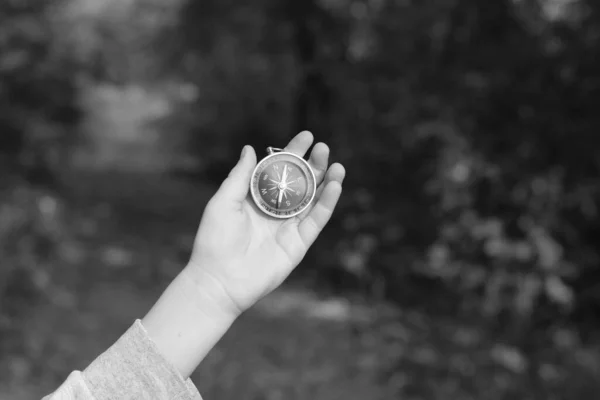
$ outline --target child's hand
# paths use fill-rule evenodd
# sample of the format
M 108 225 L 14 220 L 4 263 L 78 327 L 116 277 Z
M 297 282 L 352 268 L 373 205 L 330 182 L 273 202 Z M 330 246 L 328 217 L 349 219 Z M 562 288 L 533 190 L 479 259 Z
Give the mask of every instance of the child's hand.
M 309 162 L 315 173 L 318 187 L 313 206 L 299 216 L 285 220 L 279 220 L 263 214 L 248 195 L 251 176 L 257 162 L 256 155 L 251 146 L 246 146 L 239 161 L 206 207 L 195 243 L 191 259 L 185 271 L 198 286 L 199 290 L 210 289 L 212 297 L 226 313 L 236 316 L 250 307 L 258 300 L 281 284 L 302 259 L 330 218 L 341 193 L 345 171 L 342 165 L 334 164 L 328 169 L 329 147 L 319 142 L 313 149 Z M 303 157 L 314 140 L 310 132 L 301 132 L 284 149 Z

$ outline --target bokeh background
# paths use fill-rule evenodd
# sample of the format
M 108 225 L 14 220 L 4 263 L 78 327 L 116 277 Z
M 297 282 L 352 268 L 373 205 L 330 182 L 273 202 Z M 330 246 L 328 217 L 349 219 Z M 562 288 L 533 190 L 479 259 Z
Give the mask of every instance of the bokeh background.
M 203 207 L 248 142 L 261 154 L 266 146 L 282 146 L 299 130 L 308 129 L 332 147 L 332 160 L 344 163 L 348 172 L 343 198 L 331 224 L 286 285 L 242 316 L 193 377 L 206 399 L 572 399 L 593 397 L 600 389 L 599 313 L 600 309 L 600 2 L 593 0 L 177 0 L 3 0 L 0 4 L 0 399 L 35 399 L 55 388 L 74 369 L 82 369 L 145 312 L 186 261 Z

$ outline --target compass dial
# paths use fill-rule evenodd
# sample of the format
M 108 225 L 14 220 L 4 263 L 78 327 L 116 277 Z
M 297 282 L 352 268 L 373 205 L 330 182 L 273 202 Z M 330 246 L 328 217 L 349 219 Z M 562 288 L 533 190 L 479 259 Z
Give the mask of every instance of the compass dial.
M 252 196 L 258 207 L 267 214 L 279 218 L 288 218 L 303 212 L 313 199 L 316 189 L 314 174 L 305 160 L 291 153 L 280 152 L 272 154 L 261 161 L 257 166 L 254 172 L 251 188 Z

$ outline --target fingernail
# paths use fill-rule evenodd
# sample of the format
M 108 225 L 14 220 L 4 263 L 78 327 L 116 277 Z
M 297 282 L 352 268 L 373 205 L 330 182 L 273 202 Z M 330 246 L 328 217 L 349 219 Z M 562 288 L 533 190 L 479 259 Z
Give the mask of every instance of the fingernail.
M 247 152 L 247 146 L 244 146 L 241 152 L 240 159 L 243 159 L 245 156 Z

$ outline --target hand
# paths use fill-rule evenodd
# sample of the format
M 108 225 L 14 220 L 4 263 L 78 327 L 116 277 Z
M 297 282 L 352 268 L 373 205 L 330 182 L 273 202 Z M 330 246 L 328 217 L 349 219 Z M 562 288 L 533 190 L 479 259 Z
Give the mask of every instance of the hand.
M 250 180 L 256 163 L 256 156 L 252 147 L 246 146 L 239 161 L 206 207 L 196 239 L 191 259 L 187 266 L 171 283 L 142 321 L 150 337 L 167 360 L 176 367 L 185 379 L 190 375 L 240 314 L 280 284 L 298 264 L 328 221 L 338 201 L 345 172 L 341 164 L 334 164 L 328 169 L 329 148 L 320 142 L 313 149 L 309 162 L 315 173 L 318 187 L 313 206 L 297 217 L 286 220 L 271 218 L 262 213 L 248 196 Z M 285 150 L 303 156 L 314 140 L 310 132 L 302 132 L 289 143 Z
M 257 162 L 256 155 L 251 145 L 244 147 L 241 158 L 206 207 L 195 242 L 191 259 L 185 271 L 198 284 L 199 290 L 211 286 L 211 296 L 215 302 L 221 302 L 224 312 L 237 316 L 280 285 L 304 257 L 307 251 L 329 220 L 340 196 L 345 172 L 343 166 L 337 163 L 328 168 L 329 147 L 319 142 L 311 153 L 309 163 L 315 173 L 318 187 L 313 205 L 297 217 L 285 220 L 271 218 L 261 212 L 248 195 L 251 176 Z M 309 132 L 302 132 L 292 139 L 284 150 L 303 157 L 313 141 L 313 135 Z

